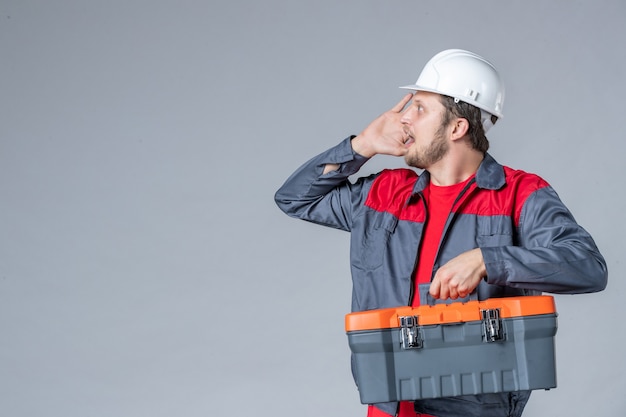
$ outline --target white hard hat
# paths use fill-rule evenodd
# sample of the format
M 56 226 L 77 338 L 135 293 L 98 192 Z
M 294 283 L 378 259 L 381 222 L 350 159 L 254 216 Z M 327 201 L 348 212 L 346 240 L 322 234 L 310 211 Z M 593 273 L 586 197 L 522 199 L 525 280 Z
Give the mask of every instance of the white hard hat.
M 423 69 L 414 85 L 407 85 L 400 88 L 418 91 L 428 91 L 448 96 L 475 106 L 488 113 L 502 118 L 502 109 L 505 91 L 503 82 L 492 64 L 480 56 L 468 51 L 457 49 L 450 49 L 439 53 L 429 60 Z

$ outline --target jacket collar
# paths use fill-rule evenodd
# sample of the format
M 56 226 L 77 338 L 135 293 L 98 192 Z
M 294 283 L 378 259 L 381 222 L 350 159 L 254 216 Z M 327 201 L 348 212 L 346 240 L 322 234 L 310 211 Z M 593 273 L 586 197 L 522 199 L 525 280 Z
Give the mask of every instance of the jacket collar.
M 486 153 L 484 158 L 479 167 L 476 176 L 476 183 L 479 188 L 494 190 L 500 189 L 506 184 L 506 180 L 503 166 L 498 163 L 489 153 Z
M 476 175 L 476 183 L 479 188 L 494 190 L 499 189 L 505 185 L 506 181 L 503 166 L 498 163 L 489 153 L 485 153 L 485 156 L 478 169 Z M 430 175 L 428 171 L 424 171 L 419 177 L 414 187 L 414 194 L 421 192 L 424 190 L 430 181 Z

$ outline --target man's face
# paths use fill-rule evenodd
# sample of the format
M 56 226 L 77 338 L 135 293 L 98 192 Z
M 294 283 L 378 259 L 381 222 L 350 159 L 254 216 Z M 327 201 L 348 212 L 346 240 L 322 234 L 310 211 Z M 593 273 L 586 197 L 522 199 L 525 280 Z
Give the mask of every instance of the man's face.
M 404 130 L 408 137 L 406 144 L 408 150 L 405 156 L 405 160 L 408 165 L 421 169 L 426 169 L 443 158 L 449 150 L 448 137 L 448 129 L 442 125 L 445 108 L 441 103 L 437 94 L 433 93 L 418 91 L 403 112 L 401 120 Z

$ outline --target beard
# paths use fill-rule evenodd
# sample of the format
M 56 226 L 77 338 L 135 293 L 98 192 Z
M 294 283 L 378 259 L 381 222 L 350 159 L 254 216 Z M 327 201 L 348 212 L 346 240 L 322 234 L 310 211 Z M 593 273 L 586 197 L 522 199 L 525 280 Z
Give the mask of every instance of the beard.
M 440 128 L 435 134 L 434 140 L 424 149 L 411 149 L 411 151 L 405 155 L 405 161 L 409 166 L 421 169 L 428 169 L 428 167 L 442 159 L 449 150 L 449 146 L 444 136 L 444 135 Z

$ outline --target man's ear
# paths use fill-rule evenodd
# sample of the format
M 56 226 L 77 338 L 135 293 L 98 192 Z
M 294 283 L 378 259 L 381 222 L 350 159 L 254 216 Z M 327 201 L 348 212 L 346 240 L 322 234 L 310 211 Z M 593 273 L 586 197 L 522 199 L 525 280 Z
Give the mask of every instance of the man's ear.
M 457 140 L 464 137 L 467 133 L 469 129 L 469 122 L 464 118 L 457 118 L 454 122 L 451 137 L 452 140 Z

